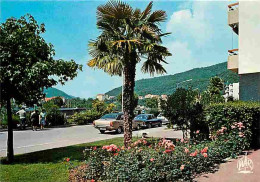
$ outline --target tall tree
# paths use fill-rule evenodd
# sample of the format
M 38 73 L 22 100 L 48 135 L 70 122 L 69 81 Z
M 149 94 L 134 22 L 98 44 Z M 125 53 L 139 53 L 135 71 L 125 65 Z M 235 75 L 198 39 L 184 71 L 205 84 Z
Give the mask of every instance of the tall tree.
M 162 63 L 166 63 L 165 57 L 171 55 L 166 47 L 162 46 L 162 37 L 167 35 L 168 33 L 163 34 L 159 27 L 160 23 L 166 20 L 166 15 L 165 11 L 160 10 L 152 12 L 153 3 L 151 1 L 143 12 L 139 8 L 134 9 L 126 3 L 119 1 L 109 1 L 104 5 L 98 6 L 96 16 L 97 14 L 97 25 L 101 32 L 97 39 L 89 42 L 89 53 L 93 58 L 88 63 L 89 66 L 95 68 L 102 69 L 111 75 L 117 75 L 121 76 L 124 75 L 123 100 L 124 108 L 123 106 L 124 118 L 124 143 L 126 147 L 131 143 L 132 135 L 132 121 L 134 117 L 134 93 L 135 81 L 136 65 L 143 60 L 142 71 L 146 73 L 154 74 L 155 72 L 161 74 L 166 73 L 166 71 L 163 67 Z
M 61 59 L 57 60 L 54 59 L 55 51 L 52 44 L 46 42 L 40 35 L 45 32 L 45 28 L 44 24 L 38 25 L 36 21 L 30 14 L 21 17 L 20 19 L 10 18 L 1 24 L 0 39 L 0 59 L 1 63 L 0 67 L 1 97 L 1 103 L 6 104 L 8 120 L 8 129 L 7 154 L 8 162 L 12 163 L 14 158 L 13 145 L 13 134 L 10 99 L 14 99 L 19 103 L 25 103 L 29 105 L 36 103 L 44 97 L 43 89 L 56 85 L 59 81 L 62 85 L 67 81 L 77 76 L 77 70 L 83 67 L 72 60 L 67 62 Z M 58 81 L 52 77 L 53 74 L 58 80 Z

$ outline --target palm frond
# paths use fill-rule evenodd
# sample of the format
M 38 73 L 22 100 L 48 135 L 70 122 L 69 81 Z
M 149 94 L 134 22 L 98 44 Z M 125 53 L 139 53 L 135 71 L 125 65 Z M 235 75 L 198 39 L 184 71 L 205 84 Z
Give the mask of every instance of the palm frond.
M 140 20 L 143 20 L 150 15 L 152 8 L 153 4 L 152 0 L 147 6 L 146 8 L 142 13 Z
M 147 21 L 151 23 L 155 23 L 162 22 L 166 21 L 167 17 L 166 12 L 161 10 L 156 10 L 158 11 L 154 11 L 148 18 Z
M 160 74 L 164 74 L 168 72 L 164 69 L 163 65 L 151 59 L 147 59 L 143 64 L 141 69 L 143 73 L 151 73 L 149 74 L 153 76 L 154 74 L 155 73 Z

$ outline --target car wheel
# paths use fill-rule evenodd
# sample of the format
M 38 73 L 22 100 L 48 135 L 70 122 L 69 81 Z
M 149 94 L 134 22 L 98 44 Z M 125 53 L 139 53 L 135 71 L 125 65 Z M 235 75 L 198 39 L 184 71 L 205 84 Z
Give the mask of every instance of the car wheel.
M 151 123 L 148 123 L 147 127 L 150 128 L 152 127 Z
M 137 125 L 136 130 L 140 130 L 141 129 L 140 125 Z
M 117 130 L 117 133 L 120 134 L 123 132 L 122 126 L 121 128 L 120 126 Z
M 105 130 L 100 130 L 100 133 L 103 134 L 105 133 Z
M 161 122 L 157 125 L 160 127 L 162 127 L 162 122 Z

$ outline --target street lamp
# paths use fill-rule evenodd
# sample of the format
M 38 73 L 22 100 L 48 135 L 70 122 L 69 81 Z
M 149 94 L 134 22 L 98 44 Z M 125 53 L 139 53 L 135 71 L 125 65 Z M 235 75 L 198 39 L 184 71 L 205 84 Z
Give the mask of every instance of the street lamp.
M 122 111 L 123 113 L 123 96 L 124 90 L 123 92 L 124 88 L 124 73 L 122 69 L 122 92 L 121 103 L 122 107 L 121 105 Z
M 179 84 L 192 81 L 192 79 L 188 79 L 190 80 L 187 80 L 180 82 L 176 84 L 176 88 L 180 87 L 179 86 Z

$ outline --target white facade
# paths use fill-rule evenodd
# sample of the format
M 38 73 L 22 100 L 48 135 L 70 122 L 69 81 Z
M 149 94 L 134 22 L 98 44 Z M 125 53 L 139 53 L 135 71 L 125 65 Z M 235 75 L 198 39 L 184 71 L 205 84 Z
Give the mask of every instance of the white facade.
M 234 100 L 239 100 L 239 83 L 232 83 L 234 84 L 230 84 L 226 86 L 225 92 L 225 96 L 224 96 L 227 101 L 228 97 L 233 97 Z
M 238 73 L 240 74 L 259 73 L 260 71 L 260 1 L 239 1 L 239 60 L 238 62 L 239 66 Z

